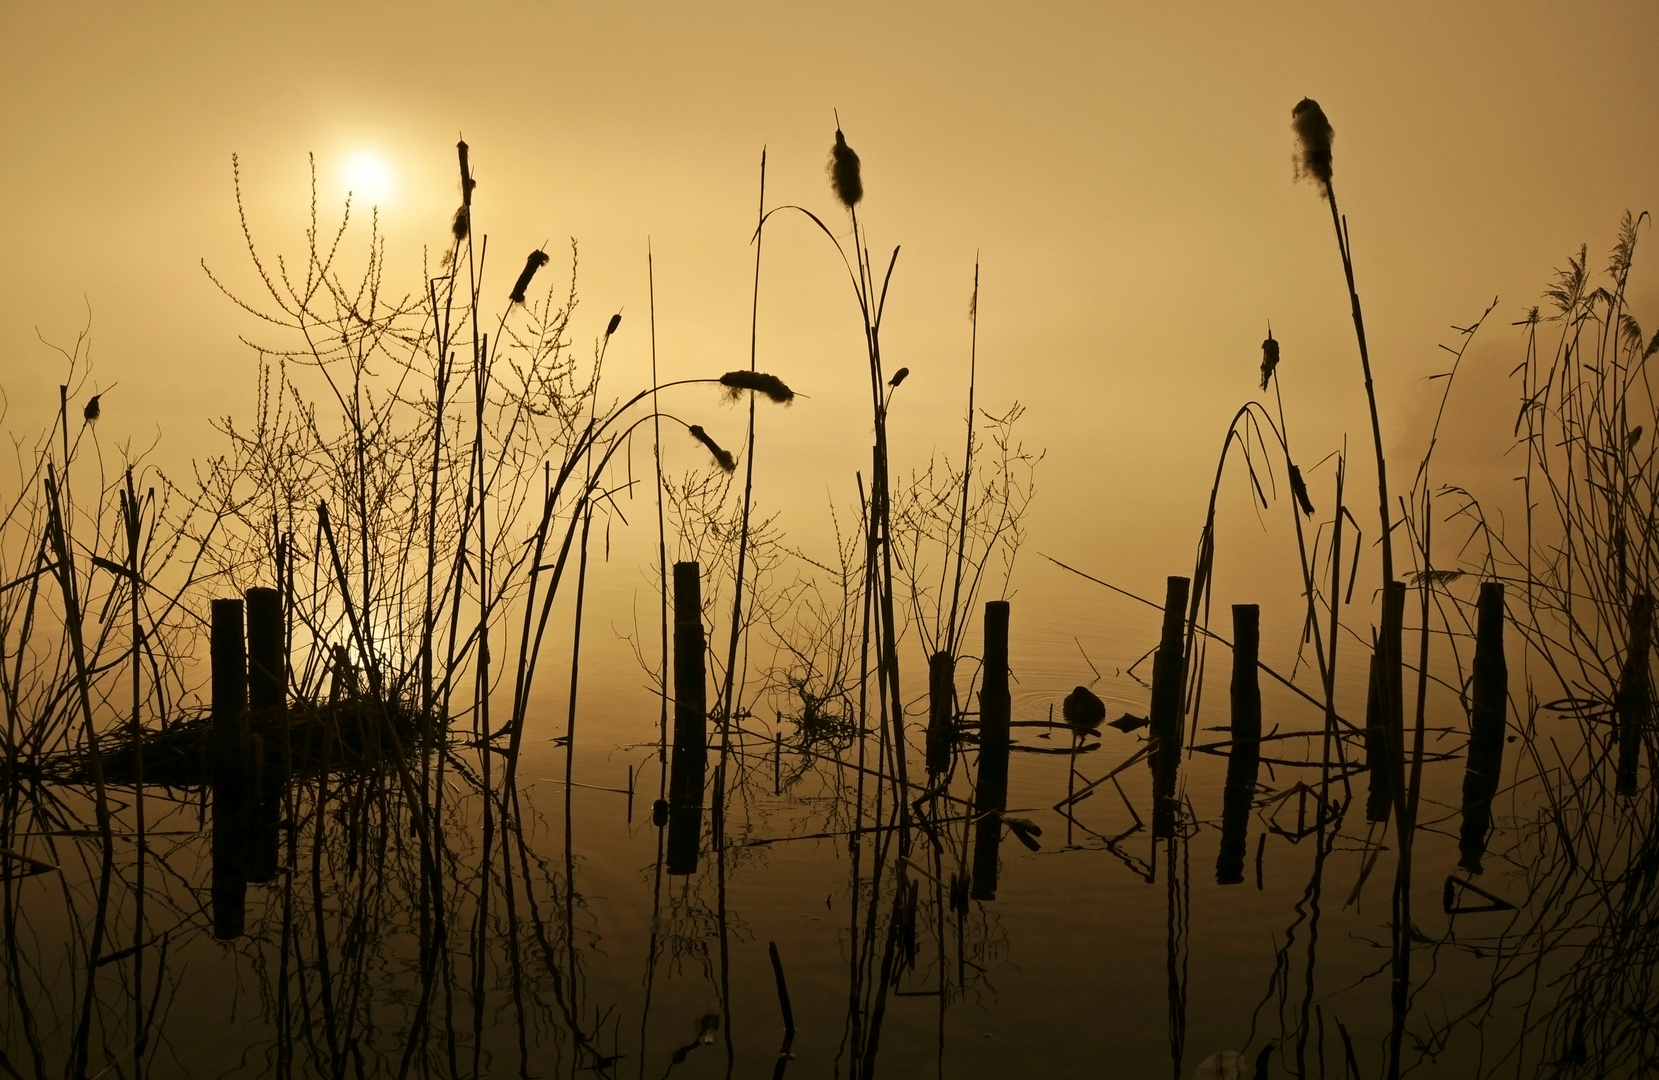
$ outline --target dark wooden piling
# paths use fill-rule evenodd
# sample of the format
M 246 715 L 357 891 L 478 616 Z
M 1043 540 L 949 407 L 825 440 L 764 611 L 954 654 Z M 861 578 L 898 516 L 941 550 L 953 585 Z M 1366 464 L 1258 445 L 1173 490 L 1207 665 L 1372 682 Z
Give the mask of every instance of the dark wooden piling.
M 1502 770 L 1508 685 L 1503 642 L 1504 618 L 1504 586 L 1496 581 L 1481 584 L 1477 606 L 1477 635 L 1474 655 L 1470 718 L 1470 735 L 1463 786 L 1460 843 L 1460 866 L 1472 873 L 1480 873 L 1491 821 L 1491 801 L 1497 791 Z
M 1221 843 L 1216 865 L 1217 884 L 1243 883 L 1249 819 L 1259 767 L 1261 724 L 1261 701 L 1258 666 L 1259 652 L 1259 605 L 1234 605 L 1232 609 L 1234 646 L 1231 688 L 1231 745 L 1224 793 Z
M 948 771 L 956 734 L 954 720 L 954 658 L 950 652 L 942 650 L 931 655 L 929 663 L 929 720 L 926 737 L 927 765 L 931 777 Z
M 1011 700 L 1008 679 L 1008 636 L 1010 609 L 1008 601 L 987 602 L 984 617 L 984 656 L 980 697 L 979 755 L 974 808 L 977 818 L 972 881 L 972 898 L 987 901 L 995 898 L 998 878 L 998 853 L 1002 824 L 1000 815 L 1006 808 L 1010 740 Z
M 283 796 L 290 771 L 286 751 L 285 687 L 287 670 L 282 596 L 275 588 L 256 587 L 246 591 L 247 641 L 247 691 L 251 736 L 248 881 L 265 883 L 275 878 L 278 861 L 278 835 Z
M 212 800 L 212 891 L 214 934 L 219 939 L 233 939 L 243 934 L 246 878 L 246 769 L 246 709 L 247 691 L 243 601 L 235 599 L 212 600 L 210 637 L 211 675 L 210 781 Z
M 700 565 L 696 562 L 681 562 L 674 564 L 674 737 L 672 750 L 669 801 L 668 870 L 669 874 L 691 874 L 697 869 L 706 765 L 707 687 L 705 669 L 706 648 L 700 593 Z
M 1401 652 L 1406 585 L 1402 582 L 1391 582 L 1386 589 L 1382 625 L 1372 659 L 1366 719 L 1365 747 L 1368 776 L 1367 821 L 1386 822 L 1404 779 L 1404 761 L 1402 695 L 1403 685 Z
M 1167 580 L 1160 644 L 1154 656 L 1149 735 L 1151 747 L 1149 761 L 1153 777 L 1153 801 L 1152 814 L 1154 838 L 1171 838 L 1175 835 L 1176 811 L 1176 793 L 1182 737 L 1182 703 L 1185 673 L 1184 647 L 1185 613 L 1191 581 L 1186 577 L 1170 576 Z
M 1638 593 L 1633 599 L 1627 652 L 1617 696 L 1618 733 L 1617 794 L 1627 796 L 1636 794 L 1639 753 L 1652 710 L 1652 694 L 1649 658 L 1651 644 L 1652 598 L 1650 594 Z

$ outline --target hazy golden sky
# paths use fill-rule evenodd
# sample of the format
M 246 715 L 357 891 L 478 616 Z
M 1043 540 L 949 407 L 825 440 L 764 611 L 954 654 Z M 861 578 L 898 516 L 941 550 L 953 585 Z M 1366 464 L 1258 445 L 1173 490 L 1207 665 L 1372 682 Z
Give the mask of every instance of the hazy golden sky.
M 525 250 L 580 239 L 581 342 L 623 309 L 614 390 L 631 390 L 647 354 L 645 246 L 654 245 L 660 354 L 670 373 L 719 371 L 746 362 L 758 161 L 768 151 L 767 199 L 835 211 L 823 175 L 836 110 L 865 167 L 864 222 L 877 249 L 903 244 L 885 328 L 888 365 L 913 368 L 892 420 L 913 461 L 938 439 L 956 445 L 968 344 L 966 311 L 976 252 L 982 260 L 980 402 L 998 412 L 1016 398 L 1027 405 L 1026 439 L 1047 449 L 1032 546 L 1102 565 L 1149 552 L 1183 570 L 1227 418 L 1252 394 L 1266 321 L 1283 342 L 1285 403 L 1305 459 L 1366 442 L 1364 405 L 1329 213 L 1312 186 L 1292 184 L 1290 109 L 1304 94 L 1318 98 L 1336 126 L 1336 186 L 1350 223 L 1389 437 L 1414 462 L 1442 341 L 1501 298 L 1474 362 L 1501 374 L 1519 357 L 1515 321 L 1582 241 L 1600 266 L 1622 211 L 1659 208 L 1659 4 L 1464 3 L 1300 4 L 173 3 L 10 3 L 0 15 L 0 195 L 9 212 L 0 369 L 13 431 L 36 430 L 52 410 L 62 370 L 36 336 L 68 343 L 91 309 L 95 387 L 112 385 L 99 434 L 106 443 L 164 435 L 159 459 L 174 465 L 216 447 L 206 420 L 250 409 L 253 364 L 236 335 L 258 330 L 205 280 L 203 258 L 238 289 L 254 290 L 233 205 L 230 154 L 239 153 L 251 222 L 269 252 L 299 253 L 311 152 L 326 216 L 335 213 L 352 155 L 375 154 L 390 173 L 379 207 L 391 258 L 418 290 L 421 246 L 441 249 L 456 200 L 453 142 L 464 133 L 479 177 L 477 226 L 491 237 L 502 295 Z M 762 433 L 788 449 L 761 479 L 781 502 L 851 496 L 851 472 L 867 459 L 867 400 L 855 311 L 844 274 L 822 237 L 796 222 L 768 234 L 759 362 L 810 395 Z M 1506 434 L 1513 404 L 1500 379 L 1470 378 L 1464 426 Z M 1638 253 L 1637 317 L 1659 324 L 1653 260 Z M 710 421 L 737 442 L 738 416 Z

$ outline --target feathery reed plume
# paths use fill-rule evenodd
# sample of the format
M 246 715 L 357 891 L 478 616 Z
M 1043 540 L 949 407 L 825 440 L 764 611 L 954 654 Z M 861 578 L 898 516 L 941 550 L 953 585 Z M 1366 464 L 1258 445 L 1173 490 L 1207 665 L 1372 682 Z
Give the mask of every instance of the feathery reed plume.
M 895 388 L 899 386 L 907 377 L 910 371 L 909 367 L 901 367 L 894 373 L 889 382 L 889 386 Z
M 542 250 L 538 249 L 532 252 L 527 258 L 526 265 L 516 281 L 509 299 L 515 303 L 525 303 L 526 291 L 536 271 L 549 262 L 549 256 Z
M 1290 463 L 1288 470 L 1290 484 L 1294 495 L 1303 514 L 1310 517 L 1315 513 L 1315 508 L 1311 501 L 1299 467 Z
M 610 319 L 605 332 L 605 337 L 607 338 L 613 335 L 617 330 L 620 324 L 622 318 L 620 313 L 615 313 Z
M 1310 98 L 1303 98 L 1293 109 L 1292 126 L 1299 141 L 1295 175 L 1297 179 L 1310 176 L 1316 180 L 1323 191 L 1328 189 L 1333 176 L 1332 156 L 1333 128 L 1318 103 Z
M 735 471 L 736 463 L 732 455 L 716 443 L 700 425 L 689 425 L 689 433 L 700 442 L 709 450 L 723 470 L 729 473 Z
M 765 394 L 774 402 L 780 404 L 790 404 L 795 394 L 781 379 L 769 374 L 744 370 L 726 372 L 718 381 L 728 389 L 729 396 L 736 399 L 743 390 L 757 391 Z
M 1268 336 L 1262 343 L 1261 381 L 1260 387 L 1263 392 L 1267 389 L 1280 358 L 1279 344 L 1273 337 L 1269 326 Z
M 833 189 L 836 195 L 847 208 L 852 209 L 861 201 L 863 193 L 859 156 L 846 144 L 842 131 L 838 128 L 835 134 L 835 144 L 832 148 L 828 167 Z

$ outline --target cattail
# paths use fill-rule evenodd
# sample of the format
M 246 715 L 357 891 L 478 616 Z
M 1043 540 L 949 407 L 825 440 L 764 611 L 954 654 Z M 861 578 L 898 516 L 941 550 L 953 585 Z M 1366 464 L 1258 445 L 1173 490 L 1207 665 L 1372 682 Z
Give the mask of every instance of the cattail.
M 909 367 L 900 367 L 894 374 L 890 380 L 890 387 L 898 387 L 905 379 L 909 373 Z
M 470 208 L 472 192 L 476 185 L 470 174 L 468 155 L 468 145 L 463 141 L 457 142 L 457 147 L 460 171 L 463 208 Z
M 861 200 L 863 193 L 859 156 L 846 144 L 842 131 L 837 129 L 835 135 L 835 144 L 832 148 L 828 168 L 834 192 L 845 206 L 852 210 Z
M 1262 343 L 1261 381 L 1260 385 L 1263 392 L 1267 389 L 1280 358 L 1279 343 L 1272 337 L 1270 326 L 1268 336 Z
M 622 318 L 620 313 L 616 313 L 610 318 L 605 334 L 606 339 L 615 333 L 619 326 Z
M 722 469 L 729 473 L 735 471 L 736 465 L 734 457 L 715 442 L 700 425 L 690 425 L 689 433 L 705 446 L 714 457 Z
M 536 271 L 549 262 L 549 256 L 542 250 L 537 249 L 528 255 L 525 267 L 519 276 L 510 295 L 510 300 L 515 303 L 524 303 L 527 289 Z
M 735 399 L 744 390 L 757 391 L 765 394 L 774 402 L 780 404 L 791 404 L 795 393 L 780 379 L 770 374 L 740 370 L 726 373 L 720 377 L 719 383 L 728 388 L 730 396 Z
M 470 228 L 470 207 L 464 203 L 455 213 L 452 222 L 452 233 L 456 241 L 464 241 L 468 235 Z
M 1304 98 L 1294 107 L 1292 125 L 1299 143 L 1295 175 L 1298 180 L 1307 175 L 1313 177 L 1324 191 L 1329 188 L 1333 175 L 1332 156 L 1333 128 L 1318 103 L 1310 98 Z
M 1310 517 L 1315 513 L 1315 508 L 1311 502 L 1307 489 L 1300 470 L 1296 465 L 1290 464 L 1288 469 L 1290 484 L 1294 495 L 1303 514 Z

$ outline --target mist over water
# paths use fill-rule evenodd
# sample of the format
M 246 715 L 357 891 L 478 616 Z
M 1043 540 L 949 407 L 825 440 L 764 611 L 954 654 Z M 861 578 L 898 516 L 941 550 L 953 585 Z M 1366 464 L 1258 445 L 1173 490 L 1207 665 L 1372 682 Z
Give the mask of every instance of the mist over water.
M 1647 1076 L 1657 1067 L 1653 649 L 1656 297 L 1650 278 L 1652 11 L 1387 12 L 883 10 L 533 9 L 505 4 L 481 36 L 436 11 L 281 13 L 20 12 L 0 48 L 14 257 L 1 267 L 4 422 L 16 449 L 0 478 L 0 1073 L 21 1076 L 1305 1076 Z

